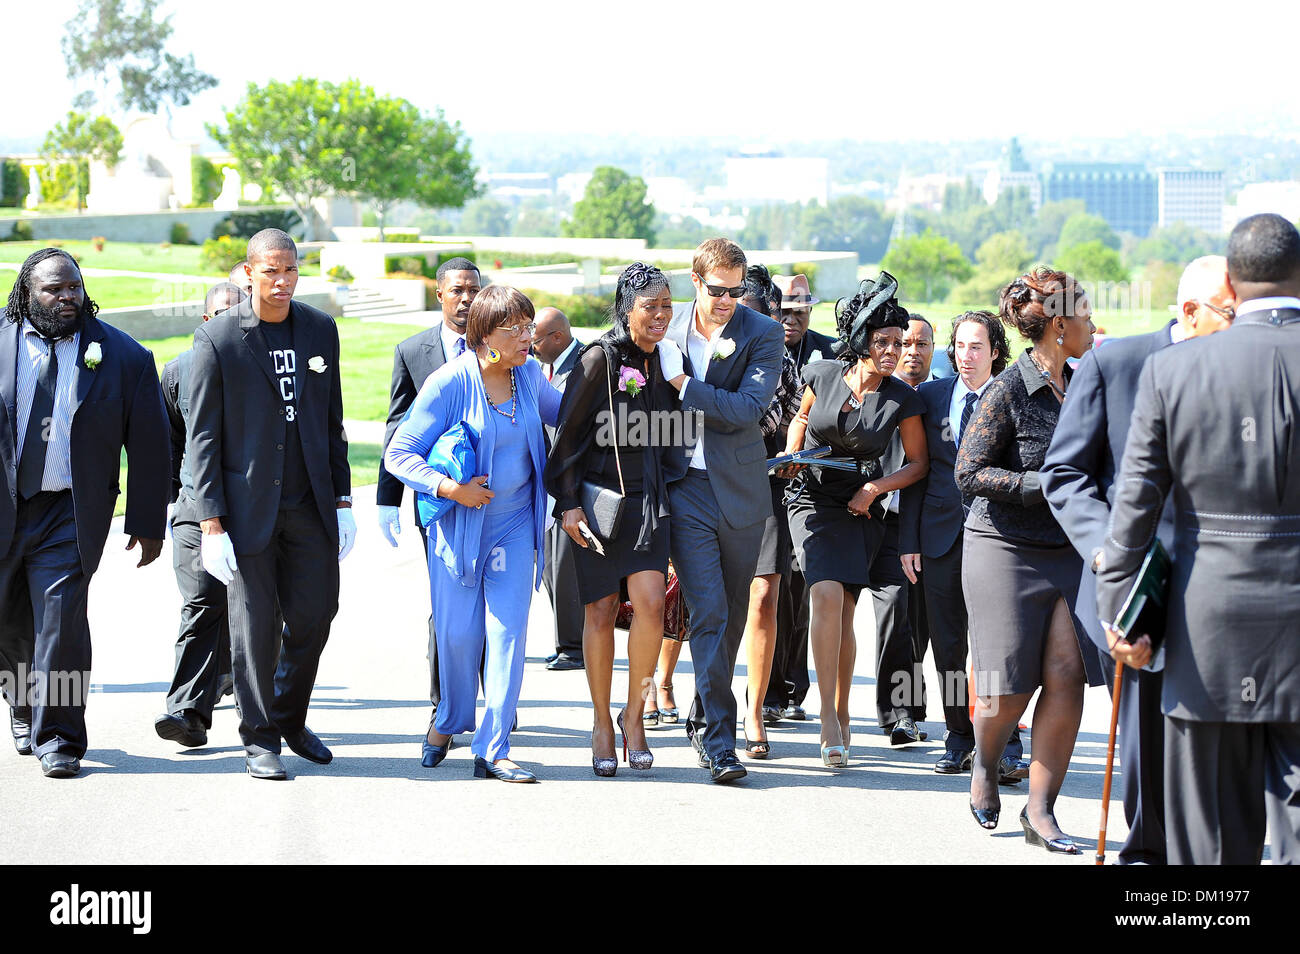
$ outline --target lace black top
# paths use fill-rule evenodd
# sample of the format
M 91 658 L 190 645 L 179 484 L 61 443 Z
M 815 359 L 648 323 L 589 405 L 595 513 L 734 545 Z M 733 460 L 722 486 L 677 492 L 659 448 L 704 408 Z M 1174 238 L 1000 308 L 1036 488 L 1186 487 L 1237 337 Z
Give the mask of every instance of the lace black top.
M 1068 539 L 1045 502 L 1038 478 L 1059 417 L 1061 404 L 1027 351 L 989 385 L 964 433 L 955 466 L 955 479 L 965 498 L 974 498 L 967 519 L 967 526 L 990 529 L 1007 538 L 1040 545 L 1068 545 Z M 1073 370 L 1067 366 L 1064 371 L 1067 388 Z

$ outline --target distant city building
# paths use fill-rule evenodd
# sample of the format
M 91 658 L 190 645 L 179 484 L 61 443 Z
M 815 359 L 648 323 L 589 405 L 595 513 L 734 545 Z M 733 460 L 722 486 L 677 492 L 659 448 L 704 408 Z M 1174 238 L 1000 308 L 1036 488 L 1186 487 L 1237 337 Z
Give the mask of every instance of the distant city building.
M 725 186 L 717 193 L 721 197 L 745 205 L 770 203 L 817 202 L 822 205 L 828 204 L 830 192 L 829 159 L 823 158 L 800 158 L 771 155 L 741 155 L 725 158 L 724 165 Z
M 1223 227 L 1223 213 L 1225 190 L 1223 172 L 1185 168 L 1165 168 L 1157 170 L 1158 186 L 1158 224 L 1162 229 L 1178 222 L 1217 235 Z
M 1043 203 L 1075 199 L 1083 200 L 1087 211 L 1104 219 L 1113 229 L 1144 237 L 1158 221 L 1158 186 L 1156 176 L 1139 163 L 1073 162 L 1046 163 L 1041 177 Z
M 895 211 L 902 207 L 920 207 L 934 211 L 942 211 L 945 192 L 949 185 L 964 185 L 967 181 L 964 176 L 955 176 L 942 173 L 935 173 L 917 176 L 900 175 L 897 193 L 893 199 L 886 202 L 886 210 Z
M 476 176 L 485 196 L 504 201 L 516 203 L 529 199 L 539 198 L 549 200 L 555 196 L 555 178 L 548 173 L 542 172 L 493 172 L 483 171 Z
M 1291 221 L 1300 221 L 1300 181 L 1279 181 L 1273 182 L 1250 183 L 1239 191 L 1236 205 L 1224 208 L 1224 230 L 1229 231 L 1238 221 L 1251 215 L 1267 212 L 1279 214 Z
M 987 174 L 983 180 L 983 195 L 986 202 L 992 206 L 1002 194 L 1019 189 L 1027 190 L 1035 215 L 1041 205 L 1043 198 L 1043 188 L 1041 179 L 1032 171 L 1028 162 L 1025 158 L 1017 139 L 1012 137 L 1000 160 Z

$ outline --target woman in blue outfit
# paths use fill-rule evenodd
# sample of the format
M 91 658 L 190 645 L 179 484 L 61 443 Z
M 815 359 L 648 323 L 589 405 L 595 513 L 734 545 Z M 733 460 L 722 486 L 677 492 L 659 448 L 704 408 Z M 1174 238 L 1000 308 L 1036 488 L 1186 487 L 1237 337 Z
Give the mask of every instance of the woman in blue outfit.
M 489 286 L 477 295 L 469 311 L 466 339 L 469 350 L 431 375 L 390 442 L 384 458 L 388 470 L 413 489 L 455 501 L 428 534 L 430 577 L 442 698 L 426 738 L 423 763 L 431 768 L 443 760 L 456 733 L 474 731 L 481 661 L 486 710 L 470 746 L 475 757 L 475 777 L 527 783 L 537 779 L 509 759 L 509 736 L 515 717 L 524 667 L 527 620 L 533 590 L 541 586 L 546 494 L 541 480 L 546 456 L 542 424 L 556 425 L 562 395 L 547 382 L 537 362 L 529 360 L 535 313 L 529 298 L 509 286 Z M 477 440 L 475 475 L 460 485 L 426 463 L 436 440 L 463 421 Z

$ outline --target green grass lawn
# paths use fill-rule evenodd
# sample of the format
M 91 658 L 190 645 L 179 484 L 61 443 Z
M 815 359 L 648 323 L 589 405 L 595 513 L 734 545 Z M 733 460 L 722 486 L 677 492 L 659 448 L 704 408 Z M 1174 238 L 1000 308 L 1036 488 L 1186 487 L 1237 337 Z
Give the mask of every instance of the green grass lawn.
M 218 276 L 223 274 L 206 268 L 200 263 L 200 245 L 174 245 L 167 247 L 157 244 L 107 241 L 102 251 L 96 252 L 88 240 L 54 240 L 63 249 L 76 257 L 84 267 L 176 274 L 211 275 Z M 46 241 L 0 243 L 0 262 L 20 264 L 31 253 L 52 244 Z M 319 264 L 301 266 L 300 273 L 304 275 L 320 275 Z M 98 301 L 100 293 L 96 282 L 93 293 Z
M 393 362 L 393 352 L 397 343 L 422 330 L 422 326 L 379 323 L 363 323 L 358 319 L 341 318 L 336 320 L 339 332 L 342 358 L 341 373 L 345 417 L 356 420 L 383 421 L 387 417 Z M 147 339 L 140 342 L 153 352 L 160 374 L 164 364 L 192 345 L 192 336 L 179 336 L 161 339 Z
M 168 304 L 199 300 L 206 294 L 208 284 L 167 281 L 127 276 L 129 277 L 96 277 L 89 280 L 92 297 L 101 308 Z M 7 268 L 0 268 L 0 304 L 7 300 L 18 272 Z M 0 249 L 6 247 L 0 243 Z

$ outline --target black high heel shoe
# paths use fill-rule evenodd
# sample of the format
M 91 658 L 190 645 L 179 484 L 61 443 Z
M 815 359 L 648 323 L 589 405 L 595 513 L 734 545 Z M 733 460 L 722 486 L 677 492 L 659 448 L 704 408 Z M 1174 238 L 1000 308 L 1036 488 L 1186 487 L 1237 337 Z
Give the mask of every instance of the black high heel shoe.
M 1000 808 L 989 810 L 976 808 L 971 801 L 969 805 L 971 813 L 979 825 L 986 830 L 991 830 L 996 828 L 998 824 L 1000 815 Z
M 629 751 L 624 721 L 625 709 L 620 711 L 617 719 L 617 723 L 623 738 L 623 758 L 633 770 L 650 770 L 653 766 L 654 758 L 652 753 L 649 749 Z
M 453 737 L 449 736 L 444 744 L 440 746 L 428 742 L 428 732 L 434 727 L 432 719 L 422 742 L 422 754 L 421 763 L 424 768 L 434 768 L 444 760 L 453 744 Z
M 1044 837 L 1035 829 L 1028 819 L 1026 806 L 1020 814 L 1020 821 L 1025 833 L 1026 844 L 1044 847 L 1049 852 L 1077 855 L 1082 853 L 1082 849 L 1069 837 L 1050 839 Z

